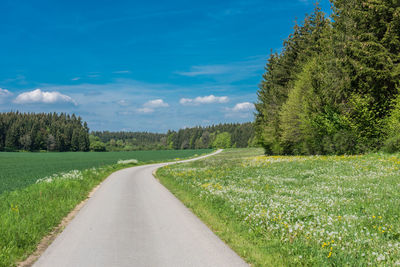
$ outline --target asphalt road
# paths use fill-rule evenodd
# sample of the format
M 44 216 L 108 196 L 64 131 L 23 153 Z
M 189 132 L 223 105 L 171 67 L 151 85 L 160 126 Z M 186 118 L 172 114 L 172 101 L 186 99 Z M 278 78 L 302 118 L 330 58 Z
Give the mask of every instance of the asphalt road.
M 65 229 L 47 249 L 33 266 L 40 267 L 47 266 L 51 267 L 100 266 L 243 266 L 249 266 L 226 245 L 162 185 L 151 174 L 158 168 L 167 164 L 163 163 L 135 167 L 119 171 L 110 175 Z

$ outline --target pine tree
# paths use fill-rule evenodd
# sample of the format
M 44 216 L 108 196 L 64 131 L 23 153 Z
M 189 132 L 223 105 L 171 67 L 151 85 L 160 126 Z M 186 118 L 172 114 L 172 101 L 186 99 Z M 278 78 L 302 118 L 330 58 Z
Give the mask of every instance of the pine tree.
M 349 96 L 347 116 L 356 135 L 359 143 L 359 151 L 367 150 L 371 147 L 378 147 L 384 138 L 383 121 L 390 112 L 392 104 L 398 93 L 400 82 L 399 64 L 400 60 L 400 9 L 398 1 L 376 1 L 368 0 L 360 2 L 355 0 L 334 0 L 335 9 L 333 25 L 336 33 L 337 49 L 343 59 L 343 65 L 349 75 L 350 83 L 349 88 L 344 88 Z

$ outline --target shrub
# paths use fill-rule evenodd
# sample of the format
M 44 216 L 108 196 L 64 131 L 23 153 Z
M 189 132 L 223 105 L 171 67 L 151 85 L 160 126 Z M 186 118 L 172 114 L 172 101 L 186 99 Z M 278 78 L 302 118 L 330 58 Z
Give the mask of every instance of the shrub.
M 226 132 L 222 132 L 224 133 L 218 133 L 213 143 L 213 147 L 216 148 L 227 148 L 231 147 L 231 137 L 230 133 Z
M 92 151 L 101 152 L 106 151 L 106 149 L 105 144 L 100 141 L 96 141 L 90 144 L 90 150 Z
M 399 131 L 400 127 L 400 94 L 395 101 L 394 101 L 392 110 L 389 116 L 386 118 L 385 123 L 385 127 L 384 131 L 386 135 L 388 137 L 384 143 L 383 148 L 382 148 L 385 152 L 392 153 L 400 151 L 400 135 Z
M 383 149 L 386 152 L 391 153 L 400 152 L 400 135 L 397 135 L 387 139 L 384 144 Z

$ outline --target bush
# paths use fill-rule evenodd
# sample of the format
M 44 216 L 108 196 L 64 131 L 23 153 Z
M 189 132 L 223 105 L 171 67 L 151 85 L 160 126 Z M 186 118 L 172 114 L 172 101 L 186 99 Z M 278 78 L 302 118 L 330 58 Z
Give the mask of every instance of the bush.
M 226 132 L 222 132 L 224 133 L 218 133 L 213 143 L 213 147 L 216 148 L 227 148 L 231 147 L 231 137 L 230 133 Z
M 400 135 L 396 135 L 396 136 L 389 138 L 385 141 L 383 148 L 384 151 L 390 153 L 400 152 Z
M 400 150 L 400 136 L 399 132 L 400 126 L 400 94 L 393 102 L 391 113 L 387 117 L 384 122 L 384 134 L 385 132 L 387 138 L 386 139 L 383 145 L 382 150 L 386 152 L 391 153 L 399 152 Z
M 106 147 L 105 144 L 100 141 L 96 141 L 90 144 L 90 150 L 93 151 L 98 152 L 102 152 L 106 151 Z

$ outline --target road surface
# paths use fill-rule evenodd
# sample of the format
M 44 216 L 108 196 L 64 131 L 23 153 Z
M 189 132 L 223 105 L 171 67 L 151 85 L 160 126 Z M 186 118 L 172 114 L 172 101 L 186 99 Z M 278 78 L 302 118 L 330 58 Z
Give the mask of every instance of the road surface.
M 119 171 L 109 176 L 65 229 L 47 249 L 34 265 L 36 267 L 60 267 L 123 266 L 249 266 L 226 245 L 162 185 L 151 174 L 158 168 L 169 163 L 161 163 L 130 168 Z

